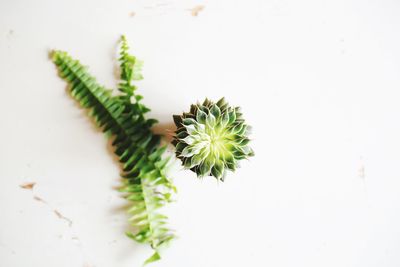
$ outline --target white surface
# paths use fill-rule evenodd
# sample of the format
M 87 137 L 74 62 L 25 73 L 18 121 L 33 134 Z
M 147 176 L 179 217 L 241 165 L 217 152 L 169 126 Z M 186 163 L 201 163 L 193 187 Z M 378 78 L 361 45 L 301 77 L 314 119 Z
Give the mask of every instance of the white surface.
M 0 177 L 0 266 L 9 267 L 80 267 L 139 266 L 151 252 L 147 247 L 136 244 L 124 236 L 127 216 L 122 208 L 125 202 L 114 188 L 119 185 L 119 169 L 107 147 L 105 139 L 65 91 L 66 84 L 58 76 L 46 53 L 53 48 L 66 50 L 87 65 L 100 82 L 113 88 L 116 43 L 121 33 L 126 34 L 135 54 L 145 62 L 145 80 L 139 83 L 140 92 L 153 110 L 151 115 L 164 123 L 169 123 L 172 115 L 187 109 L 190 104 L 207 96 L 214 99 L 224 96 L 233 104 L 242 106 L 246 118 L 254 128 L 253 145 L 256 155 L 222 185 L 213 179 L 197 180 L 194 174 L 177 169 L 173 174 L 179 191 L 177 201 L 168 212 L 171 223 L 180 236 L 153 266 L 184 267 L 244 267 L 337 267 L 400 266 L 400 107 L 399 103 L 400 91 L 400 3 L 396 1 L 327 1 L 251 0 L 189 1 L 157 0 L 102 1 L 96 0 L 40 1 L 2 0 L 0 4 L 0 88 L 1 92 Z M 188 9 L 200 4 L 206 7 L 195 18 Z M 33 192 L 18 187 L 23 182 L 37 182 Z M 53 213 L 53 208 L 72 220 L 72 227 Z M 34 194 L 47 201 L 48 205 L 34 200 Z

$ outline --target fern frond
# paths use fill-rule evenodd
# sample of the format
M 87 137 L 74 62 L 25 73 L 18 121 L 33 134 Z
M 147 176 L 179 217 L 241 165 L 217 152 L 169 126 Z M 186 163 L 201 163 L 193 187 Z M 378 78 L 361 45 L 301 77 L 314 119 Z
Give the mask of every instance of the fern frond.
M 137 242 L 150 244 L 156 252 L 145 262 L 148 263 L 159 259 L 158 249 L 174 238 L 174 234 L 166 225 L 167 217 L 161 214 L 159 210 L 168 202 L 175 188 L 166 175 L 168 164 L 170 157 L 165 157 L 166 146 L 160 147 L 161 136 L 155 134 L 150 130 L 156 120 L 146 119 L 144 115 L 149 109 L 140 103 L 141 97 L 135 94 L 136 87 L 130 81 L 140 78 L 139 69 L 139 64 L 135 57 L 129 55 L 126 39 L 122 37 L 120 64 L 121 70 L 121 80 L 118 88 L 122 93 L 122 95 L 113 96 L 111 91 L 98 84 L 94 77 L 90 75 L 85 67 L 81 65 L 79 61 L 72 59 L 66 52 L 58 51 L 53 51 L 52 58 L 59 71 L 59 75 L 68 82 L 71 95 L 79 102 L 81 106 L 89 110 L 89 114 L 93 117 L 97 125 L 107 134 L 115 137 L 112 144 L 115 149 L 115 153 L 119 158 L 122 168 L 122 176 L 125 182 L 121 191 L 126 192 L 126 199 L 132 202 L 132 206 L 128 211 L 131 217 L 130 222 L 137 230 L 126 234 Z

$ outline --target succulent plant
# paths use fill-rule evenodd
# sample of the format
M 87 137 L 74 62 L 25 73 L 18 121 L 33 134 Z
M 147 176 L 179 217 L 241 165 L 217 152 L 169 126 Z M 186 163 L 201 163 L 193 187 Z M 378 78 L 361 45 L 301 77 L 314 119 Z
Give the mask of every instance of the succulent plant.
M 207 99 L 201 104 L 192 105 L 188 113 L 184 112 L 183 115 L 173 115 L 174 121 L 177 127 L 174 138 L 172 142 L 176 148 L 176 156 L 181 159 L 184 167 L 191 170 L 196 173 L 198 177 L 213 176 L 219 180 L 223 181 L 227 170 L 234 171 L 239 166 L 238 162 L 249 157 L 254 155 L 253 150 L 248 146 L 249 140 L 250 126 L 246 125 L 239 107 L 230 107 L 223 97 L 222 99 L 215 103 Z

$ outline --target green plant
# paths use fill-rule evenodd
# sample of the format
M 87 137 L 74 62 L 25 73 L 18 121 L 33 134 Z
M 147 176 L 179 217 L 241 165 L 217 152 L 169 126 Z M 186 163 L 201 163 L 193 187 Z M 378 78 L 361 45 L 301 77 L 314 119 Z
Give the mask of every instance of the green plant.
M 71 95 L 82 107 L 87 109 L 89 114 L 97 125 L 107 136 L 112 138 L 112 144 L 121 164 L 123 181 L 123 185 L 120 190 L 131 204 L 128 213 L 132 216 L 128 219 L 135 230 L 127 232 L 127 236 L 138 242 L 150 244 L 155 252 L 144 262 L 146 264 L 160 259 L 159 250 L 175 237 L 174 232 L 167 227 L 167 217 L 159 212 L 170 201 L 172 194 L 176 193 L 176 189 L 167 175 L 170 159 L 166 152 L 167 146 L 161 144 L 161 136 L 152 132 L 152 126 L 158 121 L 146 118 L 145 114 L 150 110 L 141 101 L 143 97 L 136 93 L 137 88 L 132 82 L 143 78 L 141 74 L 142 62 L 128 53 L 129 48 L 126 39 L 122 35 L 120 50 L 120 76 L 117 94 L 99 84 L 78 61 L 71 58 L 65 51 L 53 51 L 51 57 L 58 69 L 60 76 L 68 82 Z M 230 107 L 223 98 L 216 103 L 206 99 L 203 104 L 192 105 L 190 111 L 180 116 L 173 116 L 177 129 L 172 143 L 176 146 L 176 156 L 181 159 L 185 167 L 197 173 L 199 177 L 211 175 L 223 181 L 227 170 L 234 171 L 238 166 L 238 161 L 254 155 L 252 149 L 248 146 L 249 140 L 248 136 L 250 127 L 245 124 L 239 107 Z
M 226 170 L 234 171 L 238 166 L 238 161 L 254 155 L 252 149 L 248 146 L 249 140 L 248 136 L 250 127 L 245 124 L 239 107 L 230 107 L 222 97 L 216 104 L 207 99 L 202 104 L 192 105 L 189 112 L 182 115 L 174 115 L 174 121 L 177 127 L 173 142 L 176 148 L 176 156 L 181 159 L 184 167 L 195 172 L 199 178 L 209 175 L 223 181 L 226 174 Z
M 89 114 L 106 135 L 113 138 L 112 145 L 121 163 L 124 184 L 121 190 L 132 204 L 128 212 L 130 216 L 129 221 L 136 230 L 126 233 L 129 237 L 141 243 L 149 243 L 154 250 L 154 254 L 146 260 L 145 264 L 160 259 L 159 249 L 175 237 L 173 231 L 166 227 L 166 216 L 160 213 L 160 209 L 167 203 L 171 201 L 171 196 L 176 190 L 171 181 L 167 176 L 168 164 L 171 158 L 165 154 L 166 146 L 160 146 L 161 136 L 153 133 L 151 129 L 156 120 L 146 118 L 144 114 L 150 110 L 141 103 L 142 97 L 135 93 L 136 87 L 131 81 L 143 79 L 140 73 L 142 63 L 128 53 L 128 47 L 125 37 L 122 37 L 120 52 L 120 80 L 118 86 L 120 93 L 113 96 L 112 90 L 108 90 L 99 84 L 78 61 L 71 58 L 65 51 L 53 51 L 51 57 L 59 71 L 59 75 L 68 82 L 71 95 L 77 100 L 82 107 L 89 110 Z

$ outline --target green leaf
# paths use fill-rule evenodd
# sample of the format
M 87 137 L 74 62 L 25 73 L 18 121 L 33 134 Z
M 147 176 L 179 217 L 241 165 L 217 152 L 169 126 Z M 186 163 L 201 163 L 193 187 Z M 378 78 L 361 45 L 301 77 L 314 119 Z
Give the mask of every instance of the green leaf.
M 201 110 L 198 110 L 196 115 L 196 119 L 199 123 L 204 124 L 206 121 L 207 114 Z
M 210 112 L 217 118 L 221 115 L 221 111 L 219 107 L 215 104 L 211 107 Z
M 147 265 L 147 264 L 160 260 L 161 258 L 158 252 L 155 252 L 154 254 L 145 261 L 143 265 Z

